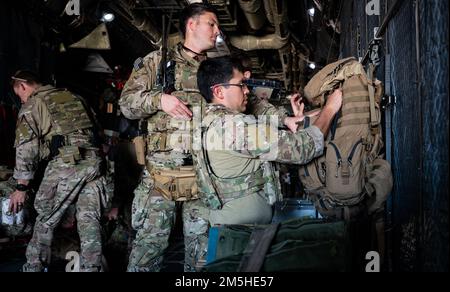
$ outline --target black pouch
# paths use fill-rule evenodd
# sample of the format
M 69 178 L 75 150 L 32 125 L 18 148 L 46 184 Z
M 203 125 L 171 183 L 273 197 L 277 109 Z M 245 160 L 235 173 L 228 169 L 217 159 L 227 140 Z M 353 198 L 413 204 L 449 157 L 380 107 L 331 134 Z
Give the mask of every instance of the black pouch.
M 64 146 L 65 146 L 65 137 L 61 135 L 53 135 L 50 144 L 50 158 L 53 158 L 60 154 L 59 149 Z

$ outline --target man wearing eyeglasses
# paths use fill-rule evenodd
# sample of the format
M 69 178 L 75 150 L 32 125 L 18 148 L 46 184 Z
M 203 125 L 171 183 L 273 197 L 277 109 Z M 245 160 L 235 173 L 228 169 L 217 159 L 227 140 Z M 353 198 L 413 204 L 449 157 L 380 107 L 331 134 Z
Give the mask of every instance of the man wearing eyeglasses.
M 196 151 L 199 187 L 210 208 L 209 219 L 211 225 L 222 224 L 268 224 L 272 217 L 272 204 L 280 198 L 277 176 L 270 162 L 274 161 L 282 163 L 304 164 L 323 153 L 324 140 L 334 116 L 338 111 L 342 102 L 342 91 L 336 90 L 328 97 L 327 102 L 312 127 L 295 132 L 278 130 L 277 118 L 270 124 L 265 121 L 258 121 L 252 116 L 243 114 L 247 106 L 249 90 L 246 86 L 241 62 L 225 57 L 205 60 L 200 66 L 197 74 L 198 86 L 207 103 L 203 120 L 201 138 L 201 151 Z M 302 106 L 298 104 L 294 111 L 299 122 L 304 119 Z M 297 94 L 293 99 L 298 100 Z

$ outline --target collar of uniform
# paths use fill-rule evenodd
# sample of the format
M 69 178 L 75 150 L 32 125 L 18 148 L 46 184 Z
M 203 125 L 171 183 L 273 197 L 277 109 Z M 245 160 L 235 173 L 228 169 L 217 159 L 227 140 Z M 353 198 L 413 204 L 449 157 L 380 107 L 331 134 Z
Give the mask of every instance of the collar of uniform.
M 55 89 L 52 85 L 45 85 L 38 87 L 33 93 L 30 97 L 30 98 L 43 92 Z
M 190 63 L 194 65 L 197 65 L 202 61 L 206 59 L 206 55 L 204 56 L 199 55 L 192 57 L 187 53 L 183 47 L 183 43 L 179 43 L 177 49 L 178 52 L 182 58 L 186 60 Z
M 219 104 L 208 103 L 207 105 L 206 103 L 206 113 L 217 111 L 221 110 L 229 112 L 231 114 L 238 114 L 239 112 L 232 110 L 226 107 L 225 105 Z

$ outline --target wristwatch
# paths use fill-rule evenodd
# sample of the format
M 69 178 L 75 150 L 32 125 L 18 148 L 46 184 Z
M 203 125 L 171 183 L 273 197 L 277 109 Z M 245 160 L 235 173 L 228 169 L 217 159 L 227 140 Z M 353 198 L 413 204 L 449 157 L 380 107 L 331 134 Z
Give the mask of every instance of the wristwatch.
M 16 190 L 23 192 L 25 192 L 29 190 L 29 186 L 22 184 L 17 184 L 15 188 L 16 188 Z

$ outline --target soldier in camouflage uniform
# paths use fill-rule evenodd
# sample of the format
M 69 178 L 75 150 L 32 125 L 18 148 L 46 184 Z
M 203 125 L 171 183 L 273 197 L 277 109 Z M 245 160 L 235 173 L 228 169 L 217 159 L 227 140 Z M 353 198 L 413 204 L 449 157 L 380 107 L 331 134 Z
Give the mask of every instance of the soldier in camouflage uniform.
M 28 71 L 19 71 L 13 78 L 13 90 L 20 98 L 23 104 L 18 117 L 15 146 L 16 150 L 16 163 L 13 176 L 18 182 L 16 189 L 10 196 L 10 209 L 17 213 L 22 207 L 26 197 L 27 188 L 35 173 L 38 162 L 42 160 L 49 160 L 43 180 L 36 195 L 34 205 L 38 214 L 34 228 L 34 233 L 26 251 L 27 261 L 23 268 L 24 271 L 42 271 L 49 263 L 53 233 L 70 204 L 75 204 L 81 246 L 80 271 L 100 271 L 102 254 L 100 226 L 101 207 L 106 205 L 109 199 L 105 194 L 105 180 L 101 170 L 102 159 L 98 156 L 98 149 L 93 147 L 93 125 L 82 102 L 81 98 L 64 89 L 57 89 L 51 86 L 42 86 L 35 74 Z
M 227 57 L 205 60 L 200 66 L 197 74 L 199 90 L 208 102 L 202 122 L 201 138 L 202 146 L 201 151 L 195 151 L 199 186 L 201 196 L 210 209 L 209 218 L 210 224 L 265 224 L 271 222 L 272 212 L 271 204 L 280 199 L 279 180 L 269 161 L 276 161 L 281 163 L 304 164 L 323 153 L 324 139 L 333 118 L 341 106 L 342 94 L 338 89 L 328 97 L 328 101 L 313 126 L 295 133 L 277 129 L 278 118 L 271 123 L 257 122 L 254 117 L 243 114 L 247 106 L 247 95 L 249 91 L 246 86 L 241 64 Z M 302 106 L 293 109 L 298 122 L 303 120 Z M 299 99 L 297 94 L 294 98 Z
M 163 253 L 168 246 L 168 239 L 174 223 L 176 201 L 184 201 L 182 214 L 185 240 L 185 271 L 195 271 L 195 264 L 204 254 L 204 249 L 196 249 L 197 246 L 207 245 L 195 242 L 206 242 L 204 235 L 207 229 L 207 222 L 202 219 L 201 203 L 196 198 L 196 185 L 192 184 L 190 188 L 174 191 L 174 185 L 178 184 L 184 167 L 191 166 L 192 182 L 195 182 L 195 172 L 192 168 L 192 107 L 201 104 L 202 98 L 197 89 L 196 74 L 200 62 L 206 58 L 205 51 L 214 47 L 216 38 L 219 33 L 218 21 L 213 9 L 205 4 L 190 4 L 181 12 L 180 25 L 184 38 L 184 43 L 169 51 L 167 56 L 168 84 L 163 85 L 160 81 L 161 52 L 156 51 L 135 62 L 134 69 L 122 92 L 119 103 L 124 116 L 130 119 L 144 119 L 148 133 L 144 138 L 146 147 L 145 156 L 146 169 L 143 171 L 140 185 L 136 188 L 132 208 L 132 225 L 137 232 L 129 260 L 128 271 L 160 271 Z M 175 181 L 165 183 L 167 178 L 162 171 L 179 172 Z M 137 153 L 141 152 L 137 146 Z

